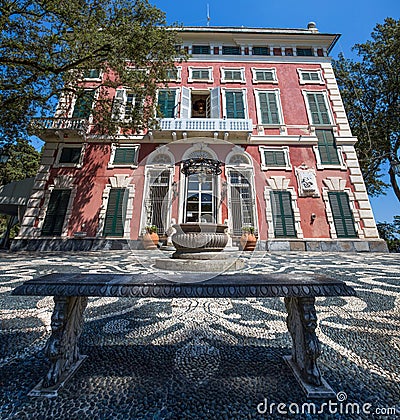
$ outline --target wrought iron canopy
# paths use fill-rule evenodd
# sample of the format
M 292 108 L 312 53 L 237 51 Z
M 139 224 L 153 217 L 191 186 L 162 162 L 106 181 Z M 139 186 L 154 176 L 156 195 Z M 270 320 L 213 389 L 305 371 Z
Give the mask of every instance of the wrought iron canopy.
M 183 165 L 181 172 L 187 176 L 194 174 L 211 175 L 220 175 L 222 172 L 221 166 L 221 162 L 217 160 L 208 158 L 198 157 L 200 158 L 192 158 L 182 161 Z

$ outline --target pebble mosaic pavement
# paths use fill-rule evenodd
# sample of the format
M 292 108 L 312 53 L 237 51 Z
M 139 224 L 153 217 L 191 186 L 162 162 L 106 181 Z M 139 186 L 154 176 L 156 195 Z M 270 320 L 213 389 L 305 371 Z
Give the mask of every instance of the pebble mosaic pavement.
M 152 272 L 153 259 L 160 256 L 145 251 L 110 251 L 89 253 L 4 253 L 0 254 L 0 419 L 143 419 L 154 420 L 213 419 L 217 420 L 283 418 L 330 418 L 335 419 L 400 418 L 400 254 L 288 253 L 245 253 L 246 271 L 253 273 L 266 272 L 325 274 L 345 281 L 357 291 L 358 297 L 340 298 L 318 298 L 316 303 L 319 325 L 317 332 L 323 350 L 319 362 L 325 379 L 346 403 L 371 404 L 370 413 L 313 415 L 258 413 L 257 406 L 261 403 L 296 403 L 300 408 L 307 400 L 281 357 L 290 353 L 291 341 L 286 329 L 283 299 L 167 299 L 91 298 L 85 314 L 86 320 L 80 342 L 81 352 L 90 356 L 59 395 L 53 399 L 28 397 L 27 393 L 37 384 L 46 371 L 47 364 L 42 349 L 48 337 L 53 298 L 10 296 L 11 290 L 26 280 L 51 272 L 114 273 Z M 374 414 L 377 408 L 383 410 L 395 408 L 396 412 L 385 416 Z M 318 410 L 323 402 L 315 401 Z

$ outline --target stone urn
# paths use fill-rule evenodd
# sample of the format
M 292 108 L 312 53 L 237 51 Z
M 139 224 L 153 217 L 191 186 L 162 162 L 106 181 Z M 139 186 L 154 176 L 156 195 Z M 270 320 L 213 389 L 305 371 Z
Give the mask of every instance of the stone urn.
M 173 258 L 202 259 L 206 259 L 207 253 L 213 253 L 222 251 L 227 244 L 229 238 L 226 232 L 228 227 L 224 224 L 204 223 L 183 223 L 172 226 L 176 229 L 176 233 L 172 237 L 172 242 L 176 249 Z

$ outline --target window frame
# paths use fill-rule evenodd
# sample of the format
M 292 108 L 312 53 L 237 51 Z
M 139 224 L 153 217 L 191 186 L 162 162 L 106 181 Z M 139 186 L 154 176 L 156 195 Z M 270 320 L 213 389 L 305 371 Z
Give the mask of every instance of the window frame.
M 71 107 L 68 114 L 68 118 L 78 119 L 85 120 L 89 121 L 89 123 L 92 121 L 93 117 L 93 110 L 95 106 L 99 94 L 99 90 L 96 88 L 86 88 L 82 90 L 85 91 L 92 91 L 94 92 L 90 109 L 89 115 L 86 117 L 74 117 L 73 115 L 75 111 L 76 104 L 78 100 L 78 97 L 75 93 L 73 96 Z
M 322 71 L 321 69 L 307 69 L 297 68 L 297 71 L 299 75 L 299 83 L 303 85 L 306 84 L 314 84 L 325 85 L 325 82 L 323 78 Z M 302 75 L 306 73 L 311 73 L 318 74 L 318 80 L 305 80 Z
M 282 106 L 280 96 L 280 89 L 276 88 L 277 89 L 254 89 L 254 93 L 256 102 L 256 106 L 257 118 L 258 125 L 265 127 L 281 127 L 284 123 Z M 263 123 L 262 120 L 261 106 L 259 97 L 260 93 L 275 93 L 276 102 L 278 110 L 279 122 L 275 123 Z
M 266 146 L 259 146 L 259 151 L 261 159 L 261 169 L 266 171 L 269 170 L 281 170 L 290 171 L 292 170 L 292 166 L 290 160 L 289 146 L 274 147 Z M 274 166 L 268 165 L 265 158 L 265 152 L 282 152 L 284 153 L 285 165 L 280 165 Z
M 109 159 L 108 168 L 110 169 L 118 167 L 131 168 L 133 169 L 138 167 L 138 157 L 140 148 L 140 144 L 122 144 L 112 143 L 111 146 L 110 161 Z M 135 158 L 133 163 L 115 163 L 114 161 L 117 149 L 120 149 L 118 148 L 135 149 Z
M 243 67 L 221 67 L 220 72 L 221 70 L 221 83 L 240 83 L 244 84 L 246 83 L 245 74 L 245 68 Z M 226 79 L 225 72 L 228 71 L 232 71 L 232 72 L 236 71 L 240 71 L 241 75 L 241 79 Z
M 257 45 L 253 45 L 251 49 L 252 54 L 251 55 L 262 57 L 269 56 L 271 55 L 271 48 L 269 46 Z M 258 49 L 256 48 L 261 48 L 259 49 L 265 48 L 267 50 L 267 54 L 254 54 L 254 49 Z
M 170 82 L 181 82 L 182 80 L 182 67 L 180 66 L 175 66 L 176 73 L 176 77 L 175 78 L 169 77 L 167 77 L 165 81 Z M 172 70 L 173 69 L 168 69 L 167 72 Z
M 99 71 L 99 73 L 98 77 L 85 77 L 85 70 L 82 75 L 82 79 L 86 81 L 100 81 L 102 80 L 103 72 L 101 69 L 90 69 L 86 71 L 90 71 L 97 70 Z
M 249 119 L 248 106 L 247 93 L 247 89 L 245 88 L 242 89 L 238 88 L 221 88 L 222 96 L 222 112 L 223 118 L 228 118 L 227 116 L 226 97 L 226 93 L 229 92 L 242 92 L 243 96 L 244 116 L 243 120 L 244 119 Z
M 295 210 L 293 207 L 293 199 L 291 191 L 287 190 L 270 190 L 270 199 L 271 207 L 272 219 L 274 234 L 274 238 L 278 239 L 291 238 L 299 238 L 298 232 L 296 228 L 296 223 Z M 294 235 L 287 235 L 287 226 L 286 219 L 290 216 L 284 212 L 283 199 L 284 194 L 285 195 L 290 198 L 289 199 L 291 222 L 292 220 Z M 279 196 L 279 209 L 281 213 L 283 209 L 283 214 L 278 214 L 280 215 L 274 213 L 273 196 Z M 282 228 L 285 234 L 286 235 L 277 235 L 277 227 L 276 220 L 279 216 L 282 221 Z
M 189 74 L 188 78 L 188 82 L 191 83 L 195 82 L 204 83 L 212 83 L 214 82 L 213 75 L 213 68 L 212 66 L 202 67 L 195 67 L 189 66 L 188 69 Z M 193 78 L 193 71 L 208 71 L 208 77 L 207 79 L 203 79 Z
M 179 88 L 162 88 L 157 90 L 156 104 L 155 115 L 156 118 L 161 119 L 176 118 L 178 114 L 178 106 L 181 94 L 181 89 Z M 159 95 L 161 91 L 174 92 L 175 94 L 174 117 L 161 116 L 157 115 L 158 113 L 158 109 L 157 111 L 159 99 Z
M 333 135 L 334 141 L 336 145 L 337 154 L 339 163 L 335 163 L 331 164 L 327 163 L 322 163 L 321 156 L 318 144 L 313 147 L 314 152 L 316 159 L 316 163 L 317 169 L 334 169 L 347 170 L 347 166 L 344 159 L 342 146 L 338 146 L 335 134 L 335 130 L 332 129 L 332 127 L 323 127 L 317 126 L 318 128 L 314 131 L 319 130 L 331 130 Z M 316 133 L 315 132 L 315 136 L 317 136 Z M 319 140 L 317 137 L 317 141 Z
M 58 146 L 55 159 L 53 166 L 55 168 L 66 167 L 77 168 L 81 168 L 83 163 L 84 155 L 87 144 L 88 143 L 70 143 L 66 144 L 64 143 L 59 143 Z M 79 148 L 81 149 L 79 161 L 77 163 L 69 162 L 62 163 L 60 160 L 62 153 L 63 149 L 67 149 L 65 148 Z
M 222 45 L 222 47 L 220 51 L 221 53 L 221 55 L 233 56 L 237 56 L 242 55 L 241 47 L 236 45 Z M 226 49 L 227 48 L 238 49 L 239 52 L 237 54 L 227 53 L 225 52 L 224 54 L 224 49 Z
M 312 47 L 307 47 L 301 46 L 303 47 L 296 47 L 296 56 L 305 57 L 314 57 L 315 55 L 314 51 Z M 302 51 L 309 51 L 312 53 L 310 54 L 298 54 L 299 50 Z
M 334 127 L 334 122 L 333 113 L 330 104 L 328 94 L 326 90 L 302 90 L 308 118 L 310 126 L 318 128 L 330 128 Z M 319 94 L 323 95 L 324 100 L 327 111 L 328 116 L 330 121 L 327 123 L 315 124 L 313 121 L 312 114 L 308 98 L 308 94 Z
M 211 46 L 209 45 L 199 45 L 197 44 L 193 45 L 192 43 L 192 54 L 195 55 L 211 55 Z M 205 47 L 209 49 L 209 52 L 207 53 L 201 53 L 193 52 L 193 49 L 196 47 L 204 48 Z
M 346 191 L 328 191 L 327 194 L 328 201 L 332 218 L 332 223 L 335 229 L 335 234 L 337 239 L 354 239 L 359 237 L 357 226 L 354 215 L 354 210 L 352 206 L 352 202 L 349 195 Z M 348 217 L 345 217 L 343 210 L 342 202 L 337 197 L 337 202 L 340 214 L 340 215 L 335 214 L 332 207 L 331 196 L 339 196 L 346 197 L 346 203 L 348 206 Z M 345 222 L 346 219 L 351 220 L 354 231 L 354 235 L 349 235 L 347 231 L 348 230 L 347 226 Z M 341 221 L 343 230 L 346 231 L 346 235 L 339 235 L 338 233 L 336 221 L 338 219 Z
M 277 84 L 278 82 L 276 69 L 275 67 L 269 68 L 261 68 L 253 67 L 251 68 L 252 74 L 252 80 L 253 84 Z M 273 80 L 257 80 L 256 75 L 256 73 L 261 71 L 266 72 L 271 72 L 273 76 Z

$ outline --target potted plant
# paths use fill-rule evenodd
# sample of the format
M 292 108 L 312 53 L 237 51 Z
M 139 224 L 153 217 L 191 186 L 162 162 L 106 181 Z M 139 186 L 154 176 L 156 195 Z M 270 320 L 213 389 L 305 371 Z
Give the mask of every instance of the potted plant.
M 157 233 L 157 226 L 153 225 L 149 225 L 145 227 L 145 233 L 143 236 L 143 241 L 144 249 L 156 249 L 158 245 L 159 239 L 159 237 Z
M 255 228 L 252 226 L 246 226 L 242 227 L 242 235 L 240 239 L 240 246 L 242 250 L 247 251 L 252 251 L 256 248 L 257 239 L 254 233 L 255 233 Z

